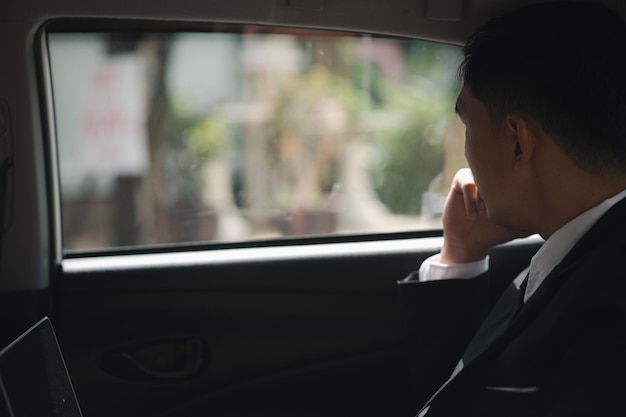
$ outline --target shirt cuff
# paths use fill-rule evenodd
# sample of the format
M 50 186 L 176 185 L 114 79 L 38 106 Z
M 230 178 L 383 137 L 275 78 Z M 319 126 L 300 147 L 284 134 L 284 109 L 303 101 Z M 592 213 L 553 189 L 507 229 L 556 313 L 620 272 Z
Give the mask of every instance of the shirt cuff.
M 467 263 L 451 264 L 446 264 L 440 263 L 440 254 L 435 254 L 425 260 L 420 267 L 419 272 L 419 281 L 427 281 L 447 279 L 464 279 L 473 278 L 488 271 L 489 265 L 489 255 L 481 260 Z

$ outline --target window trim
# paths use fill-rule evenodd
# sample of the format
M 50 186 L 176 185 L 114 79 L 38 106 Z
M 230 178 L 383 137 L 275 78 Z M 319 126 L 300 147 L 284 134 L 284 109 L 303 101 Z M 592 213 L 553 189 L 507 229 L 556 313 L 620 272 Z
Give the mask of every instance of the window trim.
M 252 263 L 261 261 L 265 262 L 286 259 L 294 260 L 340 258 L 355 256 L 370 256 L 417 251 L 424 252 L 439 252 L 443 238 L 439 237 L 418 238 L 380 241 L 338 242 L 323 244 L 308 244 L 277 247 L 273 246 L 251 247 L 211 250 L 206 250 L 165 253 L 122 254 L 107 256 L 92 256 L 80 258 L 63 259 L 62 266 L 65 273 L 100 272 L 119 270 L 154 269 L 162 267 L 193 266 L 209 264 Z
M 46 184 L 48 191 L 49 210 L 51 251 L 52 260 L 54 265 L 59 265 L 63 258 L 63 241 L 61 191 L 58 148 L 52 82 L 51 65 L 47 32 L 47 22 L 39 29 L 36 40 L 38 63 L 41 86 L 39 91 L 41 105 L 42 123 L 46 151 L 45 159 L 47 164 L 46 171 Z

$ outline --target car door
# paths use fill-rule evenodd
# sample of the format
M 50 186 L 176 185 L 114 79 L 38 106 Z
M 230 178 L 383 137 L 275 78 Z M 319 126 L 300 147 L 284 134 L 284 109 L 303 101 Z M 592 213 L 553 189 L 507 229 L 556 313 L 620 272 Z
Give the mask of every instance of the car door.
M 405 238 L 396 240 L 352 243 L 318 243 L 288 248 L 272 248 L 273 255 L 262 249 L 229 249 L 192 253 L 127 255 L 101 263 L 92 259 L 74 259 L 63 262 L 61 303 L 53 317 L 58 324 L 61 343 L 85 415 L 307 415 L 367 414 L 406 415 L 413 411 L 409 354 L 405 338 L 401 310 L 396 297 L 396 283 L 437 247 L 437 238 Z M 504 271 L 523 262 L 519 252 L 531 253 L 536 243 L 502 248 L 492 256 Z
M 404 125 L 409 133 L 387 133 L 406 114 L 411 123 L 440 105 L 431 95 L 420 103 L 419 96 L 436 90 L 439 75 L 456 71 L 453 66 L 423 68 L 426 54 L 442 60 L 448 55 L 411 39 L 338 31 L 336 26 L 310 23 L 294 31 L 299 21 L 287 12 L 279 19 L 262 20 L 266 10 L 259 5 L 254 20 L 242 13 L 221 21 L 206 11 L 202 23 L 188 23 L 184 17 L 162 21 L 149 14 L 135 13 L 142 21 L 126 18 L 123 8 L 111 9 L 119 19 L 107 20 L 97 11 L 90 17 L 13 24 L 34 57 L 5 45 L 3 51 L 14 51 L 20 67 L 30 71 L 5 91 L 15 160 L 26 160 L 33 175 L 24 175 L 24 165 L 14 167 L 13 223 L 4 241 L 17 242 L 15 228 L 37 217 L 42 223 L 27 227 L 39 243 L 23 253 L 32 271 L 24 284 L 16 273 L 17 246 L 5 251 L 4 310 L 18 314 L 16 328 L 42 314 L 51 316 L 84 416 L 247 416 L 412 415 L 422 394 L 414 391 L 409 357 L 421 354 L 409 349 L 396 285 L 441 246 L 440 209 L 452 156 L 462 154 L 462 141 L 456 141 L 457 152 L 431 143 L 439 132 L 458 132 L 435 124 Z M 524 266 L 541 242 L 529 237 L 494 249 L 491 268 L 511 279 Z M 369 136 L 386 137 L 390 161 L 372 180 L 363 165 L 366 152 L 385 155 L 381 148 L 363 146 L 362 130 L 369 122 L 380 128 Z M 401 197 L 413 193 L 389 191 L 394 178 L 407 180 L 407 168 L 429 166 L 436 160 L 434 172 L 407 181 L 421 199 L 404 203 Z M 412 102 L 397 85 L 393 98 L 382 89 L 403 71 L 427 71 L 414 78 Z M 218 106 L 223 119 L 186 113 L 186 106 Z M 232 236 L 217 233 L 243 218 L 252 234 Z M 185 84 L 191 79 L 209 80 L 216 102 L 206 102 L 199 83 Z M 248 101 L 225 98 L 235 73 L 249 83 L 231 88 Z M 363 61 L 347 64 L 341 54 L 352 42 Z M 180 103 L 164 91 L 176 84 L 194 104 Z M 198 46 L 210 44 L 209 58 L 184 66 L 182 57 L 208 54 Z M 249 98 L 255 91 L 272 89 L 271 98 Z M 429 131 L 425 141 L 411 141 L 411 133 Z M 290 73 L 295 64 L 307 67 L 306 76 Z M 416 64 L 398 53 L 422 53 Z M 348 76 L 341 79 L 321 67 L 338 69 Z M 244 63 L 249 70 L 223 64 L 227 60 Z M 404 112 L 390 119 L 387 110 L 393 106 Z M 327 84 L 338 89 L 318 97 Z M 357 123 L 340 108 L 358 113 Z M 179 65 L 183 75 L 164 72 Z M 333 206 L 349 196 L 351 205 Z M 20 190 L 35 185 L 25 197 Z M 25 91 L 31 98 L 15 99 Z

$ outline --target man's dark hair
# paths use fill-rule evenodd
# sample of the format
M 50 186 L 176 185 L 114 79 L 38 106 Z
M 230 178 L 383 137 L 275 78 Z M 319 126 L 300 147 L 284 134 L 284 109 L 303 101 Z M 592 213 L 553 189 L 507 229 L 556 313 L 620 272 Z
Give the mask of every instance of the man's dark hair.
M 460 68 L 460 75 L 464 84 L 470 88 L 472 95 L 487 107 L 492 123 L 499 124 L 505 115 L 512 112 L 526 113 L 536 119 L 571 159 L 581 168 L 594 173 L 618 170 L 626 171 L 626 22 L 608 7 L 595 3 L 559 1 L 531 5 L 493 19 L 478 29 L 468 40 L 464 48 L 464 60 Z

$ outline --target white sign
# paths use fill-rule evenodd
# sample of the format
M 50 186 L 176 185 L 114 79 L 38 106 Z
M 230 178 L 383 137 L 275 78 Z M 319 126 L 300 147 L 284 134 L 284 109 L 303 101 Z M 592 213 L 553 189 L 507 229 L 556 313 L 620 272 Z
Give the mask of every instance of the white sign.
M 148 165 L 146 134 L 146 103 L 145 78 L 141 63 L 137 57 L 130 55 L 125 57 L 111 59 L 91 69 L 85 78 L 85 86 L 76 86 L 82 91 L 78 127 L 81 137 L 80 141 L 87 164 L 87 169 L 92 173 L 108 176 L 127 175 L 141 175 Z

